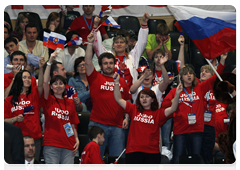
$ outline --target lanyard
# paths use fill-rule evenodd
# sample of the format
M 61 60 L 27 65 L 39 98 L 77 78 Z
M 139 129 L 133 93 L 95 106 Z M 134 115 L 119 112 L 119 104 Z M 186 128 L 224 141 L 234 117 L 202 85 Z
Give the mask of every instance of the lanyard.
M 90 32 L 92 28 L 93 18 L 94 17 L 92 17 L 90 26 L 89 26 L 87 21 L 84 15 L 83 13 L 83 17 L 87 26 Z
M 141 84 L 142 89 L 144 89 L 143 85 Z M 152 84 L 150 88 L 151 90 L 152 86 Z
M 159 79 L 157 75 L 156 70 L 155 73 L 156 81 L 159 82 Z M 161 82 L 162 79 L 162 74 L 160 80 Z
M 56 97 L 55 96 L 54 94 L 54 96 L 61 110 L 62 111 L 64 110 L 62 109 L 60 104 Z M 64 97 L 63 97 L 65 105 L 65 112 L 67 110 L 66 103 L 66 101 Z M 63 113 L 62 115 L 65 117 Z M 66 118 L 65 121 L 66 123 Z
M 193 89 L 192 87 L 191 94 L 191 98 L 185 88 L 183 88 L 185 92 L 190 100 L 191 104 L 191 112 L 192 114 L 192 110 L 193 96 Z
M 117 57 L 118 61 L 117 66 L 118 70 L 120 70 L 119 65 L 120 65 L 120 61 L 119 57 Z M 124 70 L 121 70 L 123 80 L 124 78 L 125 80 L 125 77 Z M 124 54 L 123 62 L 121 63 L 125 63 L 126 57 Z
M 207 110 L 209 110 L 209 99 L 210 91 L 212 90 L 209 90 L 206 98 L 207 100 Z

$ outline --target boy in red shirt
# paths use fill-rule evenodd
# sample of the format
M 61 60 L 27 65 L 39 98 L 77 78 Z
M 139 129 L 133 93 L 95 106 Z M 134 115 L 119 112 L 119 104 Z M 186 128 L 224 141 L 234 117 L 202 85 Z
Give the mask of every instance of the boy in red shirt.
M 86 145 L 82 153 L 81 157 L 80 164 L 105 164 L 101 157 L 100 150 L 100 146 L 98 145 L 103 145 L 103 144 L 105 140 L 104 135 L 104 131 L 101 127 L 97 126 L 93 126 L 89 129 L 88 134 L 88 136 L 92 141 Z

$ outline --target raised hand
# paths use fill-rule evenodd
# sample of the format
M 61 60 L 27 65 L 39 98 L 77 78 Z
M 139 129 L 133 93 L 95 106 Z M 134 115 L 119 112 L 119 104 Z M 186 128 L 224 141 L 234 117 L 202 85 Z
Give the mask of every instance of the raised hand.
M 183 35 L 180 35 L 178 39 L 178 41 L 180 45 L 184 45 L 185 39 Z
M 99 15 L 96 15 L 94 19 L 94 27 L 97 28 L 100 22 L 100 20 Z
M 183 88 L 181 81 L 177 87 L 176 92 L 177 96 L 178 95 L 182 92 Z
M 87 39 L 89 43 L 93 43 L 94 41 L 94 33 L 92 31 L 87 37 Z
M 74 93 L 75 95 L 74 89 L 71 87 L 70 86 L 67 90 L 67 98 L 70 98 Z
M 147 25 L 147 23 L 150 18 L 149 14 L 146 12 L 145 12 L 143 16 L 143 20 L 142 23 L 143 25 Z
M 45 63 L 44 57 L 43 55 L 40 59 L 38 65 L 39 63 L 39 68 L 42 68 Z
M 120 76 L 116 71 L 113 75 L 114 82 L 119 82 Z

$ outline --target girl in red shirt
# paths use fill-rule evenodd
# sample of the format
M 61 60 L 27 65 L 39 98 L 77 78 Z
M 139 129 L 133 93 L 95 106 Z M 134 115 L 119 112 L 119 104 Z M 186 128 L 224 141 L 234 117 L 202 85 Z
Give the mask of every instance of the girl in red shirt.
M 160 128 L 174 111 L 176 111 L 178 105 L 179 95 L 182 90 L 182 86 L 180 83 L 177 89 L 176 94 L 172 102 L 172 106 L 166 109 L 159 108 L 159 105 L 155 94 L 152 90 L 148 89 L 144 89 L 139 92 L 136 102 L 136 105 L 126 101 L 122 98 L 119 89 L 119 74 L 115 73 L 113 77 L 115 78 L 114 83 L 114 96 L 116 101 L 129 115 L 132 120 L 129 132 L 126 151 L 126 164 L 159 164 L 161 161 L 161 156 L 160 152 L 159 143 L 160 134 L 159 132 Z

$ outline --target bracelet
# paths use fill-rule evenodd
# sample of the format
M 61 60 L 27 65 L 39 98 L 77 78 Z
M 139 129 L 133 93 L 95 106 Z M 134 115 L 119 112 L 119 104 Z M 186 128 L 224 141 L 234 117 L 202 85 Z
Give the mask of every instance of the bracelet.
M 119 85 L 119 82 L 115 83 L 114 81 L 114 85 Z
M 86 43 L 89 45 L 93 45 L 93 43 Z
M 47 65 L 49 66 L 53 65 L 51 63 L 47 62 Z

